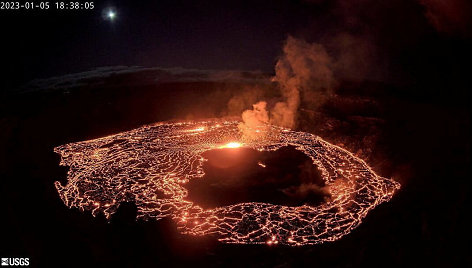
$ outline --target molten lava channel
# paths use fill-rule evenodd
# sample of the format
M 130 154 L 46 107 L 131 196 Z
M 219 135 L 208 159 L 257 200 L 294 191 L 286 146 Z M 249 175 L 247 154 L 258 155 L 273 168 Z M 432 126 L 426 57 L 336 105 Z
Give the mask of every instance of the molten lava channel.
M 215 120 L 200 122 L 161 123 L 141 127 L 137 129 L 98 139 L 57 146 L 54 151 L 61 155 L 61 165 L 69 166 L 68 181 L 65 186 L 56 180 L 55 185 L 62 200 L 68 206 L 90 211 L 94 216 L 101 212 L 109 219 L 123 202 L 133 202 L 137 207 L 137 218 L 157 220 L 168 216 L 173 219 L 182 233 L 192 235 L 212 235 L 224 243 L 305 245 L 322 243 L 339 239 L 358 226 L 370 210 L 381 203 L 389 200 L 400 186 L 397 182 L 376 175 L 365 162 L 340 147 L 333 145 L 310 133 L 297 132 L 274 126 L 269 126 L 261 130 L 257 139 L 244 139 L 238 128 L 239 121 Z M 193 180 L 201 180 L 205 174 L 202 166 L 206 160 L 202 155 L 209 150 L 248 148 L 260 151 L 274 151 L 290 145 L 307 155 L 320 172 L 330 198 L 318 205 L 288 206 L 262 202 L 246 202 L 206 209 L 189 200 L 186 185 Z M 259 167 L 265 167 L 265 163 L 259 162 Z

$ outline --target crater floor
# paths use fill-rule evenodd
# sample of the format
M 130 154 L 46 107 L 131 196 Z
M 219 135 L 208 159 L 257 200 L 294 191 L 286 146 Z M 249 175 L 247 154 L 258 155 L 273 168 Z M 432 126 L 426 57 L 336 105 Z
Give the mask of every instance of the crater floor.
M 66 186 L 56 180 L 55 185 L 62 200 L 70 208 L 74 207 L 89 211 L 94 215 L 102 213 L 108 218 L 114 214 L 122 202 L 134 202 L 138 211 L 137 218 L 157 220 L 168 216 L 173 219 L 182 233 L 192 235 L 213 235 L 220 241 L 228 243 L 305 245 L 337 240 L 359 225 L 368 212 L 380 203 L 390 200 L 395 191 L 401 187 L 398 182 L 376 175 L 365 162 L 340 147 L 333 145 L 310 133 L 298 132 L 274 126 L 265 126 L 255 130 L 256 136 L 249 138 L 241 135 L 238 126 L 241 122 L 214 119 L 197 122 L 159 123 L 97 139 L 63 145 L 53 149 L 61 155 L 61 165 L 70 166 Z M 214 207 L 198 205 L 189 198 L 189 187 L 205 176 L 203 166 L 212 150 L 240 150 L 253 149 L 261 152 L 276 151 L 290 145 L 308 157 L 319 173 L 322 184 L 317 184 L 325 196 L 322 202 L 315 203 L 305 202 L 300 206 L 275 204 L 270 202 L 243 202 Z M 234 160 L 230 159 L 219 163 L 224 166 Z M 257 163 L 263 168 L 267 163 Z M 292 193 L 297 193 L 297 189 L 292 189 Z

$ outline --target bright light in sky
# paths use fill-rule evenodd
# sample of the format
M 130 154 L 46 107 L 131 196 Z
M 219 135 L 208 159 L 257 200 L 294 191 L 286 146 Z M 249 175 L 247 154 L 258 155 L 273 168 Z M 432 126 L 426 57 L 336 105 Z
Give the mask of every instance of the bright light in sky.
M 114 7 L 106 7 L 108 8 L 104 8 L 101 13 L 103 19 L 106 20 L 113 22 L 114 21 L 118 18 L 118 14 L 116 8 Z
M 109 11 L 107 15 L 107 17 L 111 20 L 112 20 L 116 17 L 116 13 L 113 11 Z

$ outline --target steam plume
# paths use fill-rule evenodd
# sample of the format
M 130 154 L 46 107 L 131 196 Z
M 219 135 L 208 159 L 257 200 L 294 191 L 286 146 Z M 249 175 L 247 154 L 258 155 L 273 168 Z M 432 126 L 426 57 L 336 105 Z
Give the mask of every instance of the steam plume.
M 289 36 L 283 50 L 284 54 L 279 60 L 275 68 L 276 72 L 274 79 L 280 86 L 284 101 L 276 103 L 271 113 L 271 123 L 285 127 L 292 128 L 296 126 L 296 115 L 302 98 L 306 99 L 315 100 L 317 106 L 321 105 L 324 101 L 326 97 L 331 91 L 336 82 L 333 75 L 332 66 L 332 60 L 322 45 L 316 43 L 310 44 L 303 40 L 297 39 Z
M 238 125 L 239 130 L 243 133 L 243 139 L 256 139 L 260 134 L 258 133 L 265 133 L 265 131 L 261 132 L 261 129 L 265 130 L 269 121 L 269 116 L 266 107 L 267 103 L 265 101 L 261 101 L 253 105 L 253 110 L 247 110 L 242 113 L 242 118 L 243 122 Z
M 468 0 L 419 0 L 420 3 L 426 7 L 425 16 L 434 27 L 440 32 L 444 33 L 470 36 L 470 26 L 472 25 L 472 21 L 470 17 L 470 13 L 472 10 L 472 6 Z
M 310 44 L 303 40 L 294 38 L 289 36 L 283 48 L 283 54 L 279 59 L 275 67 L 276 76 L 273 79 L 281 90 L 282 100 L 275 103 L 269 113 L 266 102 L 260 102 L 254 105 L 252 110 L 246 110 L 242 115 L 243 122 L 239 128 L 246 135 L 251 135 L 246 132 L 253 129 L 255 122 L 259 124 L 263 122 L 290 128 L 296 127 L 297 112 L 302 101 L 306 99 L 317 108 L 323 104 L 332 91 L 336 83 L 332 69 L 333 67 L 332 60 L 322 45 L 316 43 Z

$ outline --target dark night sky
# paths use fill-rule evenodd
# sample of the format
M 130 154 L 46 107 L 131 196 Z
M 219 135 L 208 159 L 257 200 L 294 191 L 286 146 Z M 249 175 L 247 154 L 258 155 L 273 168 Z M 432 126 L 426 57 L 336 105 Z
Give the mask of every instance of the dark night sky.
M 281 1 L 182 1 L 95 1 L 95 10 L 3 11 L 0 20 L 2 36 L 2 63 L 13 84 L 31 79 L 87 70 L 97 66 L 128 65 L 197 68 L 206 69 L 237 69 L 271 71 L 287 34 L 295 31 L 308 23 L 309 14 L 314 14 L 311 6 L 304 4 Z M 102 12 L 109 7 L 116 7 L 117 17 L 113 22 L 103 19 Z
M 365 50 L 361 56 L 353 55 L 357 62 L 366 61 L 371 71 L 364 78 L 386 81 L 390 83 L 415 82 L 447 85 L 468 75 L 463 68 L 470 58 L 468 48 L 471 44 L 470 17 L 471 6 L 465 0 L 456 0 L 443 4 L 433 0 L 418 1 L 410 0 L 395 0 L 384 2 L 368 1 L 327 1 L 323 0 L 297 1 L 123 1 L 96 1 L 94 10 L 56 10 L 52 1 L 50 10 L 2 10 L 0 15 L 2 77 L 0 84 L 2 90 L 10 90 L 35 78 L 42 78 L 84 71 L 103 66 L 126 65 L 212 69 L 260 70 L 266 72 L 273 72 L 277 58 L 282 52 L 283 43 L 289 35 L 325 45 L 330 55 L 335 57 L 347 47 L 337 45 L 339 34 L 346 33 L 357 38 L 353 51 L 358 44 Z M 103 18 L 103 11 L 114 6 L 118 17 L 112 22 Z M 357 66 L 346 67 L 355 70 Z

